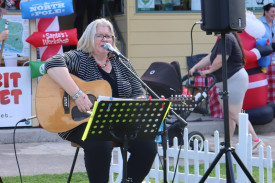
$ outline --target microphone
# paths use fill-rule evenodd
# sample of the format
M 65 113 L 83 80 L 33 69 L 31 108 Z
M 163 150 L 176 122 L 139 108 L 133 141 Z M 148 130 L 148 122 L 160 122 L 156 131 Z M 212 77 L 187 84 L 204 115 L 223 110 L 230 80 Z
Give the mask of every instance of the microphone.
M 104 45 L 104 49 L 113 53 L 118 56 L 121 56 L 121 53 L 113 48 L 111 44 L 109 43 L 105 43 Z

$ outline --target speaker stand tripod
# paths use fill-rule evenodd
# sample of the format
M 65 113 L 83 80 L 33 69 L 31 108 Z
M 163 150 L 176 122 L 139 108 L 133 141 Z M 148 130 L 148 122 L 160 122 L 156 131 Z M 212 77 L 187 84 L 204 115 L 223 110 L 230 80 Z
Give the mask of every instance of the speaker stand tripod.
M 223 101 L 224 117 L 224 143 L 224 147 L 220 149 L 220 151 L 214 160 L 201 179 L 200 182 L 201 183 L 205 181 L 218 162 L 222 156 L 224 154 L 225 154 L 226 164 L 226 176 L 227 182 L 231 183 L 235 183 L 234 171 L 231 157 L 231 153 L 239 165 L 246 175 L 250 182 L 256 183 L 252 176 L 241 160 L 236 153 L 234 148 L 230 147 L 231 146 L 230 142 L 229 129 L 229 121 L 228 100 L 227 79 L 227 72 L 226 53 L 226 49 L 225 32 L 221 32 L 222 46 L 222 68 L 223 88 L 222 97 Z

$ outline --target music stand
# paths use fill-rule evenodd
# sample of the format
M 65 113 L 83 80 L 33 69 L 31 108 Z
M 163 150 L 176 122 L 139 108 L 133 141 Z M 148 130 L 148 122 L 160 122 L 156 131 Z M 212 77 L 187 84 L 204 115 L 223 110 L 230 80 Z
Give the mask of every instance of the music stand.
M 94 103 L 93 111 L 89 120 L 82 138 L 82 140 L 111 141 L 115 140 L 123 144 L 123 174 L 122 183 L 127 183 L 127 158 L 128 142 L 131 140 L 154 140 L 158 134 L 158 130 L 162 122 L 165 118 L 168 112 L 171 103 L 166 100 L 155 99 L 149 100 L 125 100 L 105 100 L 98 102 Z
M 226 176 L 227 182 L 232 182 L 234 183 L 235 181 L 234 171 L 231 157 L 231 153 L 239 165 L 246 175 L 250 182 L 256 183 L 252 176 L 241 160 L 236 153 L 234 148 L 232 148 L 230 143 L 229 126 L 229 121 L 228 100 L 227 79 L 227 72 L 226 53 L 226 49 L 225 32 L 221 32 L 222 46 L 222 69 L 223 87 L 223 91 L 218 95 L 222 95 L 223 102 L 224 116 L 224 143 L 224 147 L 220 149 L 220 151 L 217 155 L 212 163 L 203 176 L 199 182 L 204 182 L 207 178 L 208 176 L 214 168 L 223 154 L 225 154 L 226 164 Z

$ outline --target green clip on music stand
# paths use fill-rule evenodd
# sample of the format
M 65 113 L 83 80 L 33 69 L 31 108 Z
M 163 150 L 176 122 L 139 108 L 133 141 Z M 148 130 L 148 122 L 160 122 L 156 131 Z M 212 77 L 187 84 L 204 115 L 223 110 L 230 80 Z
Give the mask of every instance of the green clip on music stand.
M 153 140 L 158 134 L 158 130 L 162 122 L 165 118 L 169 110 L 171 104 L 169 101 L 157 99 L 147 100 L 125 100 L 105 100 L 98 102 L 96 101 L 94 104 L 93 111 L 89 120 L 82 138 L 82 140 L 108 141 L 112 141 L 114 140 L 123 143 L 123 174 L 122 183 L 126 182 L 127 176 L 127 156 L 128 142 L 131 140 Z

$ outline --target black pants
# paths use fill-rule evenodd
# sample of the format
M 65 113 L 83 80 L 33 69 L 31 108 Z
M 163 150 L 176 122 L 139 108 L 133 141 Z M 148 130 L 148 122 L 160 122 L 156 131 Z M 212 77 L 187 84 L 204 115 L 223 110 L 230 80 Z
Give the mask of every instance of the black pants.
M 101 12 L 100 12 L 102 8 L 103 0 L 76 0 L 75 8 L 76 16 L 74 24 L 74 27 L 77 28 L 78 39 L 80 38 L 83 32 L 83 28 L 85 12 L 87 11 L 87 18 L 88 24 L 97 18 L 99 18 Z
M 81 138 L 84 131 L 86 125 L 80 125 L 68 136 L 67 140 L 74 142 L 81 146 L 84 150 L 84 159 L 86 168 L 90 183 L 108 183 L 111 158 L 111 154 L 113 147 L 112 141 L 82 141 Z M 149 141 L 130 141 L 128 151 L 130 152 L 130 156 L 127 163 L 127 174 L 128 178 L 132 180 L 135 183 L 141 183 L 146 176 L 150 170 L 157 152 L 157 148 L 156 144 L 153 139 Z

